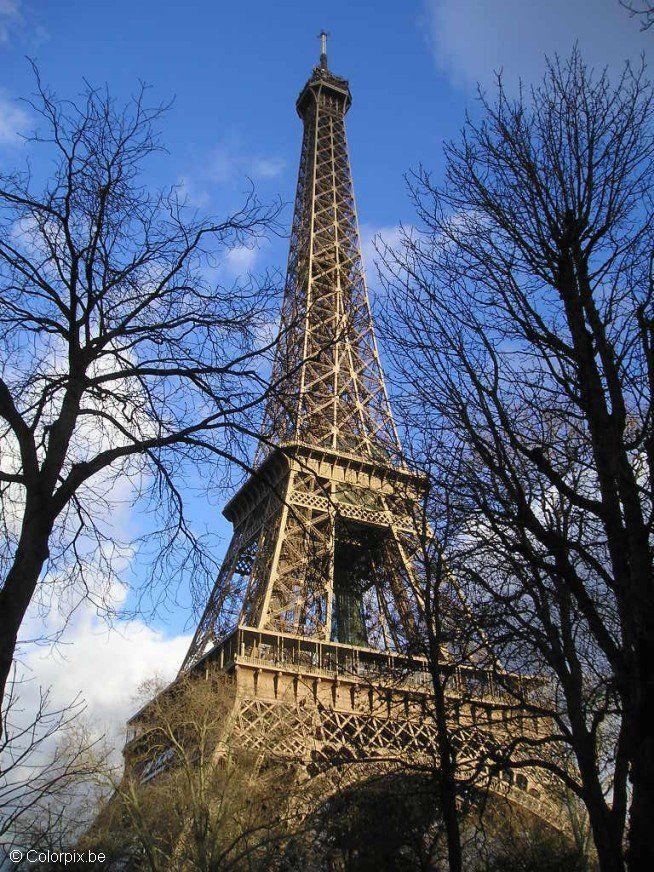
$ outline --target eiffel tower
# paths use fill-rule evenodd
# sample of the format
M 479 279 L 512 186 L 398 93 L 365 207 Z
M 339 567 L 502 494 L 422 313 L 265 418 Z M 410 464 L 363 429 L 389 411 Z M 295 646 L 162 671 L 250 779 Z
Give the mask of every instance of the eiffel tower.
M 295 762 L 308 774 L 343 771 L 347 761 L 433 761 L 437 733 L 430 717 L 432 686 L 426 659 L 413 652 L 418 621 L 410 590 L 417 590 L 413 511 L 423 493 L 424 478 L 406 465 L 390 409 L 375 338 L 362 261 L 345 126 L 351 98 L 348 82 L 329 71 L 324 32 L 320 60 L 295 103 L 304 127 L 286 282 L 268 404 L 253 472 L 223 511 L 234 527 L 233 539 L 179 674 L 217 669 L 234 677 L 235 696 L 226 734 L 241 747 L 260 748 Z M 474 765 L 480 754 L 480 722 L 487 737 L 502 726 L 503 702 L 489 675 L 472 665 L 456 667 L 449 691 L 453 718 L 462 738 L 460 756 Z M 511 800 L 544 817 L 552 818 L 540 784 L 523 774 Z M 539 732 L 535 723 L 525 729 Z

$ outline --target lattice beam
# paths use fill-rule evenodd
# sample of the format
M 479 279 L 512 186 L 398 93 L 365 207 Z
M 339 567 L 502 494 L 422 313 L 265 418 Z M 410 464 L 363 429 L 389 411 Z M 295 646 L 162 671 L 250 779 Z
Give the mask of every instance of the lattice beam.
M 267 439 L 258 451 L 259 460 L 266 454 L 269 440 L 279 443 L 295 440 L 378 458 L 399 458 L 400 447 L 390 409 L 376 346 L 362 262 L 344 119 L 351 102 L 348 83 L 323 68 L 317 68 L 302 92 L 297 105 L 304 129 L 278 349 L 273 370 L 273 382 L 283 384 L 283 391 L 275 393 L 266 412 L 264 431 Z

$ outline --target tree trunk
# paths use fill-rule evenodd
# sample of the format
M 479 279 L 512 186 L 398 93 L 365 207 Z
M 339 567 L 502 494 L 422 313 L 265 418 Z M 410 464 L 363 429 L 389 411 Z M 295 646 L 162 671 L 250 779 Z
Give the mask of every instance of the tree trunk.
M 622 846 L 619 840 L 615 840 L 612 829 L 597 830 L 593 827 L 593 837 L 598 859 L 598 863 L 600 872 L 624 872 L 625 867 Z
M 648 746 L 644 751 L 642 757 L 648 757 L 649 771 L 646 771 L 646 762 L 639 759 L 639 754 L 634 755 L 634 769 L 638 766 L 638 775 L 632 779 L 633 787 L 633 794 L 630 812 L 630 823 L 628 861 L 628 869 L 632 872 L 650 872 L 654 867 L 654 835 L 652 831 L 654 824 L 654 767 L 652 767 L 652 755 L 654 751 L 654 740 L 650 737 L 642 742 Z
M 442 813 L 445 826 L 448 854 L 449 872 L 462 872 L 462 852 L 458 817 L 456 805 L 456 784 L 451 764 L 446 772 L 441 772 L 441 793 Z
M 624 872 L 624 856 L 622 840 L 624 828 L 620 825 L 616 825 L 616 821 L 607 807 L 600 783 L 596 776 L 596 769 L 592 767 L 590 773 L 590 779 L 584 779 L 583 762 L 578 756 L 582 778 L 584 785 L 584 801 L 587 809 L 594 842 L 597 853 L 600 872 Z
M 637 698 L 632 708 L 633 714 L 631 726 L 631 768 L 632 798 L 629 820 L 629 833 L 628 866 L 630 872 L 654 869 L 654 662 L 654 629 L 650 624 L 643 632 L 637 665 L 638 683 L 636 690 Z
M 19 630 L 34 592 L 44 564 L 49 554 L 48 543 L 52 527 L 52 521 L 43 506 L 32 506 L 28 497 L 24 515 L 21 534 L 13 563 L 6 577 L 0 593 L 0 736 L 4 727 L 2 720 L 2 704 L 14 657 Z
M 441 812 L 445 828 L 448 856 L 448 864 L 449 872 L 462 872 L 462 851 L 457 807 L 456 768 L 455 756 L 448 730 L 445 697 L 439 666 L 439 661 L 437 657 L 432 669 L 435 673 L 432 677 L 434 689 L 438 749 L 439 753 L 439 794 L 441 802 Z

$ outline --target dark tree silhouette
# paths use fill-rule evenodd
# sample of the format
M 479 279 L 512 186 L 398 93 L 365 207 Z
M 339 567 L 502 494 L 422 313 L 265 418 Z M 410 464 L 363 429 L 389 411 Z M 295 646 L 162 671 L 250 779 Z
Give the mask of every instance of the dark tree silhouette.
M 22 620 L 42 578 L 59 590 L 72 585 L 84 595 L 100 597 L 92 576 L 100 572 L 108 584 L 120 571 L 111 525 L 105 522 L 118 483 L 128 481 L 136 499 L 150 499 L 151 527 L 147 535 L 153 580 L 164 574 L 170 584 L 174 568 L 191 570 L 196 581 L 213 567 L 209 556 L 187 522 L 182 486 L 188 470 L 201 471 L 208 486 L 216 481 L 221 457 L 244 465 L 247 454 L 241 442 L 257 428 L 258 405 L 265 391 L 265 328 L 270 322 L 270 277 L 222 287 L 217 278 L 220 261 L 232 246 L 255 244 L 257 236 L 274 228 L 277 207 L 263 208 L 252 191 L 238 211 L 218 221 L 189 210 L 176 189 L 151 194 L 141 181 L 144 162 L 160 148 L 155 126 L 166 107 L 148 107 L 145 88 L 128 105 L 118 107 L 106 92 L 87 86 L 78 102 L 56 100 L 37 77 L 37 92 L 30 104 L 41 127 L 28 139 L 52 158 L 52 175 L 41 182 L 26 171 L 0 174 L 0 524 L 0 696 L 5 689 Z
M 630 16 L 637 19 L 640 24 L 640 29 L 643 31 L 649 30 L 654 23 L 654 5 L 648 0 L 620 0 L 620 5 L 629 12 Z
M 653 291 L 651 276 L 653 168 L 652 91 L 642 72 L 627 67 L 617 83 L 589 72 L 576 53 L 568 62 L 552 62 L 540 87 L 513 100 L 501 86 L 494 101 L 481 96 L 479 121 L 468 119 L 459 141 L 448 145 L 445 182 L 438 187 L 425 169 L 414 172 L 409 181 L 421 223 L 398 252 L 385 252 L 395 364 L 410 423 L 430 436 L 436 490 L 458 516 L 459 536 L 450 537 L 446 559 L 472 603 L 480 606 L 490 640 L 508 668 L 544 672 L 552 681 L 552 709 L 560 738 L 572 748 L 602 870 L 621 870 L 630 778 L 629 869 L 652 868 L 654 851 L 650 830 L 654 814 L 654 602 L 652 549 L 654 332 Z

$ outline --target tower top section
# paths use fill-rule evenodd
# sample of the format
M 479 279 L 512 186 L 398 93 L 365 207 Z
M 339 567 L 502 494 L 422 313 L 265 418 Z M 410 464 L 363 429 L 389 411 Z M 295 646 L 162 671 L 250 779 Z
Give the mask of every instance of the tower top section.
M 320 65 L 314 68 L 296 103 L 304 128 L 284 296 L 271 385 L 275 386 L 266 409 L 257 461 L 262 461 L 272 447 L 295 443 L 383 463 L 404 465 L 400 444 L 392 417 L 376 345 L 360 247 L 358 225 L 345 130 L 345 115 L 352 101 L 348 81 L 333 74 L 327 67 L 326 33 L 322 31 Z
M 301 92 L 296 104 L 298 113 L 306 124 L 308 111 L 317 104 L 321 97 L 330 102 L 345 115 L 352 102 L 348 81 L 331 73 L 328 68 L 327 51 L 327 39 L 329 35 L 328 31 L 322 30 L 319 35 L 321 42 L 321 52 L 318 66 L 314 68 L 312 74 Z
M 302 144 L 285 287 L 268 397 L 253 473 L 225 508 L 224 515 L 235 524 L 235 534 L 185 664 L 193 665 L 234 619 L 260 633 L 262 649 L 270 645 L 265 633 L 275 633 L 275 640 L 292 633 L 300 651 L 299 637 L 380 650 L 401 649 L 415 623 L 406 589 L 407 553 L 398 546 L 400 531 L 410 529 L 411 505 L 423 482 L 405 463 L 391 412 L 376 343 L 364 273 L 347 144 L 344 115 L 351 102 L 348 82 L 333 75 L 327 67 L 326 38 L 322 33 L 321 58 L 297 101 L 303 123 Z

